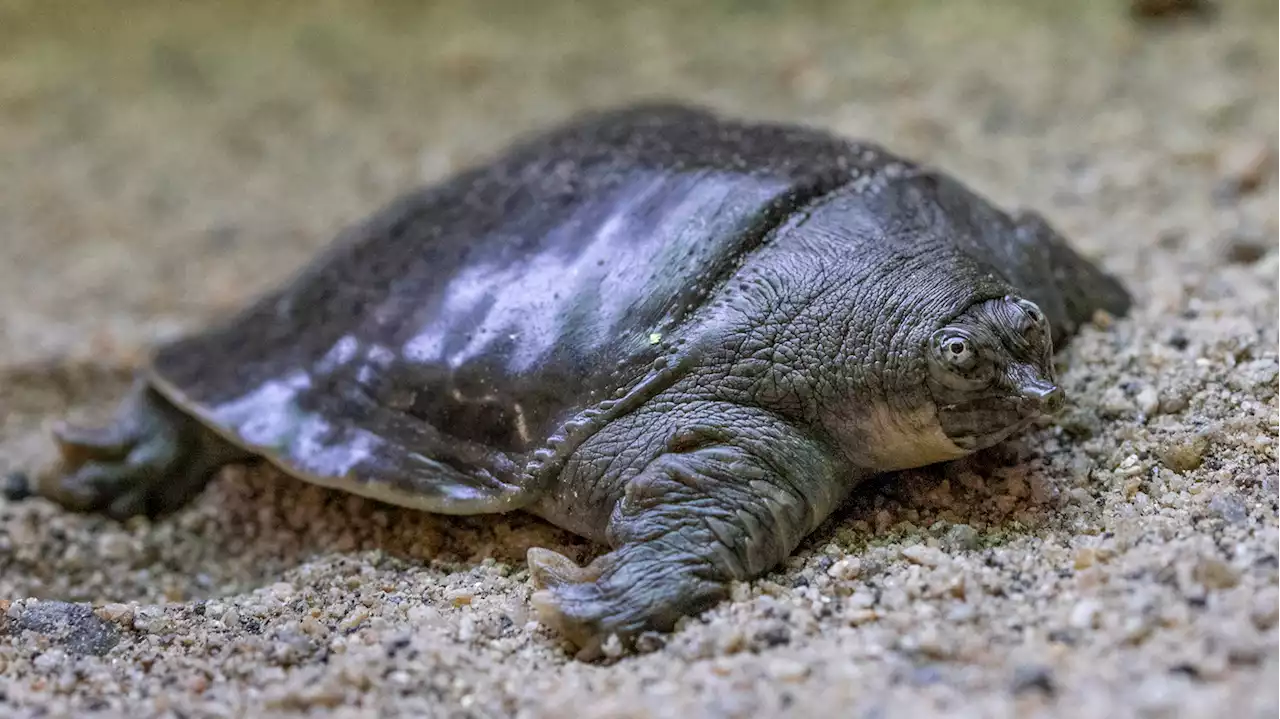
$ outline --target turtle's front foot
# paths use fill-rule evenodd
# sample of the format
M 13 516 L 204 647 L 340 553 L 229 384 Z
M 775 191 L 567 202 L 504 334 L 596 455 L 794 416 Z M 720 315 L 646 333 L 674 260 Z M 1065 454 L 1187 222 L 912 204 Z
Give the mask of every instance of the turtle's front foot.
M 131 391 L 110 423 L 100 428 L 61 424 L 52 431 L 62 458 L 38 476 L 34 483 L 11 480 L 5 491 L 10 498 L 41 496 L 77 512 L 99 512 L 120 520 L 136 515 L 159 516 L 181 507 L 201 491 L 218 467 L 246 455 L 209 432 L 140 381 Z
M 629 647 L 637 636 L 646 631 L 669 632 L 681 617 L 705 610 L 727 596 L 727 582 L 700 575 L 699 569 L 710 569 L 704 563 L 691 556 L 683 563 L 672 557 L 663 558 L 655 547 L 638 544 L 627 546 L 598 558 L 586 567 L 579 567 L 568 558 L 547 549 L 533 548 L 528 552 L 528 562 L 536 591 L 531 600 L 541 620 L 576 646 L 578 659 L 589 661 L 601 657 L 605 642 L 615 634 L 623 647 Z
M 781 562 L 833 507 L 841 492 L 830 469 L 834 465 L 819 445 L 786 433 L 785 426 L 766 435 L 767 425 L 754 425 L 755 435 L 773 438 L 756 453 L 737 446 L 711 446 L 663 455 L 627 482 L 608 523 L 607 537 L 614 550 L 582 568 L 555 552 L 536 548 L 529 551 L 528 560 L 536 591 L 533 601 L 542 621 L 579 647 L 579 659 L 597 658 L 612 634 L 617 636 L 625 649 L 644 631 L 669 632 L 682 617 L 700 613 L 728 596 L 731 581 L 754 578 Z M 772 453 L 773 462 L 761 458 Z

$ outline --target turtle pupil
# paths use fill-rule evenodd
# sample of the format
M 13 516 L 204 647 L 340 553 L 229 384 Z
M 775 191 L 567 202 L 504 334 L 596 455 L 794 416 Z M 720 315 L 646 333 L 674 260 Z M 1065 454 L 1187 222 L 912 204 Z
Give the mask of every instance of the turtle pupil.
M 956 341 L 950 342 L 949 348 L 952 353 L 956 355 L 962 354 L 965 350 L 965 344 L 961 341 Z

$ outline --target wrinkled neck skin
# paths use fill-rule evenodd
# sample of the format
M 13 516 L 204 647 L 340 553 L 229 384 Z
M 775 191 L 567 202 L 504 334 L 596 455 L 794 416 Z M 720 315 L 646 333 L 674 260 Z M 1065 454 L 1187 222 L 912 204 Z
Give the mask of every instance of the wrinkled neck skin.
M 827 218 L 819 207 L 744 265 L 726 299 L 727 312 L 735 314 L 729 336 L 736 351 L 723 359 L 722 381 L 716 384 L 721 399 L 762 407 L 823 438 L 858 476 L 914 467 L 962 457 L 972 451 L 954 443 L 943 430 L 929 385 L 926 357 L 929 335 L 976 302 L 1008 292 L 1007 286 L 976 283 L 964 257 L 948 257 L 948 244 L 924 239 L 884 237 L 877 227 L 857 227 L 859 215 L 837 205 Z

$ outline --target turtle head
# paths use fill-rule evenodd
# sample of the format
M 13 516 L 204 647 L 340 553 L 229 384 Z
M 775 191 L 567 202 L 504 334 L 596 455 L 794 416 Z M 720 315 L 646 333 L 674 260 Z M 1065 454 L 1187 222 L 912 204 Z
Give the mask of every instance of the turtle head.
M 928 381 L 943 432 L 958 447 L 971 451 L 991 446 L 1020 430 L 1042 415 L 1056 411 L 1064 401 L 1064 393 L 1057 383 L 1052 363 L 1052 343 L 1049 323 L 1036 303 L 1017 297 L 1006 297 L 976 303 L 929 337 L 927 351 Z

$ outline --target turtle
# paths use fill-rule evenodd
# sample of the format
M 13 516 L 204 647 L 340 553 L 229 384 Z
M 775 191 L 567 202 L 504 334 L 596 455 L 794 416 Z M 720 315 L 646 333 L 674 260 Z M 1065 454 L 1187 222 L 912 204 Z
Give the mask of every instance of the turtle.
M 1122 317 L 1133 302 L 1120 280 L 1080 253 L 1038 212 L 1006 212 L 943 171 L 813 124 L 737 117 L 692 103 L 640 102 L 586 111 L 516 140 L 484 160 L 394 197 L 366 218 L 344 226 L 315 260 L 241 310 L 154 349 L 112 420 L 99 425 L 62 424 L 53 430 L 61 457 L 28 481 L 26 491 L 76 511 L 159 518 L 187 504 L 225 464 L 264 460 L 305 481 L 424 511 L 458 515 L 527 511 L 608 549 L 584 566 L 543 547 L 526 554 L 537 615 L 585 659 L 597 658 L 610 637 L 628 646 L 645 633 L 661 634 L 723 601 L 732 582 L 759 577 L 784 561 L 864 480 L 956 459 L 1001 442 L 1061 408 L 1066 398 L 1055 374 L 1054 353 L 1099 311 Z

